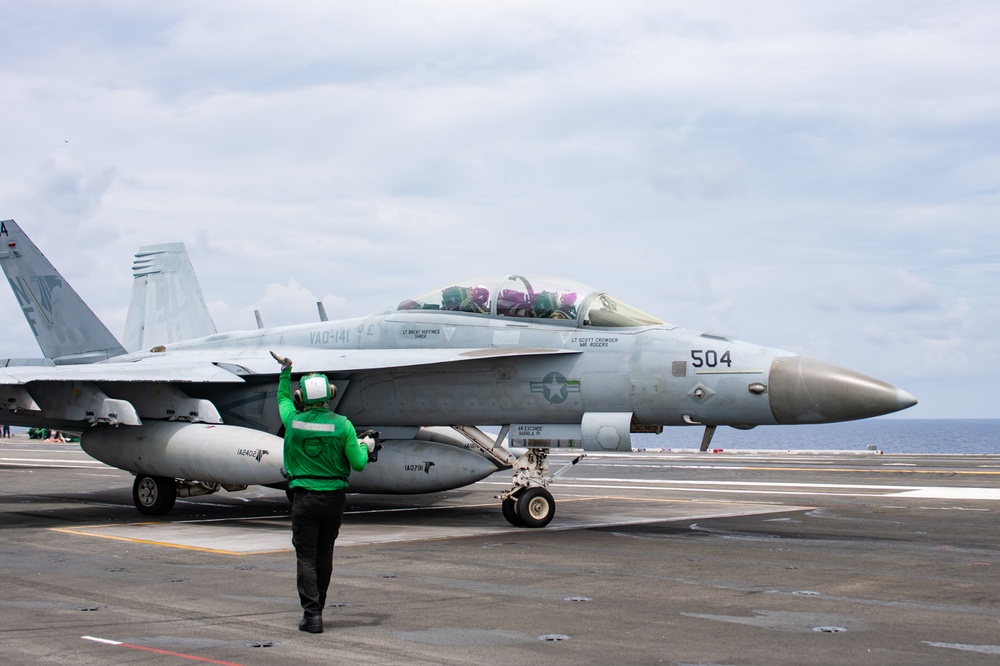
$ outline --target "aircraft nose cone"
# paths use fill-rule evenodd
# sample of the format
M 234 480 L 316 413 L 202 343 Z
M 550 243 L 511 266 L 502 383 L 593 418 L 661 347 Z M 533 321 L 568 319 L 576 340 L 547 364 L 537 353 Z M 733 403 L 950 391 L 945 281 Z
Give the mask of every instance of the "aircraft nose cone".
M 909 393 L 890 384 L 855 371 L 816 359 L 802 356 L 775 357 L 771 365 L 768 392 L 772 414 L 779 424 L 806 424 L 829 423 L 874 417 L 902 410 L 915 405 L 918 400 Z

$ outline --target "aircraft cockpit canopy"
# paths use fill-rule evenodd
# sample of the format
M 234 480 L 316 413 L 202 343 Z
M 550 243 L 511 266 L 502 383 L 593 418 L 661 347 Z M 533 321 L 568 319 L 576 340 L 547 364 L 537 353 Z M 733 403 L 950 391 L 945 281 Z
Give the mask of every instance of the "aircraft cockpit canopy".
M 591 287 L 567 279 L 547 276 L 508 275 L 472 279 L 450 284 L 412 299 L 403 300 L 396 309 L 400 311 L 413 310 L 451 311 L 480 315 L 559 321 L 571 325 L 590 327 L 628 327 L 660 325 L 664 322 Z

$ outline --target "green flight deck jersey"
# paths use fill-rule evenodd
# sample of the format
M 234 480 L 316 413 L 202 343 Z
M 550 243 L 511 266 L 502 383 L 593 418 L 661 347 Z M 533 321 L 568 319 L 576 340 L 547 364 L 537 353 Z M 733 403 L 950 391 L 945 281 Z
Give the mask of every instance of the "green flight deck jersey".
M 335 491 L 347 488 L 347 479 L 352 469 L 360 472 L 365 468 L 368 458 L 368 449 L 358 442 L 355 429 L 346 417 L 333 413 L 324 404 L 308 406 L 302 411 L 296 411 L 293 401 L 290 384 L 291 367 L 283 369 L 280 374 L 277 396 L 280 418 L 285 427 L 283 465 L 289 480 L 289 487 L 317 491 Z

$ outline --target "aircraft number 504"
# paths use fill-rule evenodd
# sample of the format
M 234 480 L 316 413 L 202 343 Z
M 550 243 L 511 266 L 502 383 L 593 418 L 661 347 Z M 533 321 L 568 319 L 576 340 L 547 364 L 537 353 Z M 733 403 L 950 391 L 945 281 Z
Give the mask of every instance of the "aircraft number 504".
M 691 350 L 692 365 L 697 368 L 706 367 L 713 368 L 722 365 L 729 367 L 732 365 L 730 351 L 725 351 L 720 357 L 717 351 L 713 350 Z

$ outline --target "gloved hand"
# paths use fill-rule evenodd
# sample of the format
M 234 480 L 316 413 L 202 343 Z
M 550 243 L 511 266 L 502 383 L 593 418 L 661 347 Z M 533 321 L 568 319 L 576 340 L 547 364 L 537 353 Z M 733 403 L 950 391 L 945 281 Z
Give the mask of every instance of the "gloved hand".
M 290 358 L 281 356 L 277 354 L 273 351 L 269 352 L 275 360 L 280 364 L 282 370 L 292 366 L 292 361 Z
M 359 443 L 367 447 L 369 455 L 375 451 L 376 444 L 375 439 L 369 436 L 365 436 L 359 440 Z

